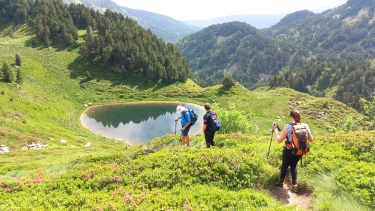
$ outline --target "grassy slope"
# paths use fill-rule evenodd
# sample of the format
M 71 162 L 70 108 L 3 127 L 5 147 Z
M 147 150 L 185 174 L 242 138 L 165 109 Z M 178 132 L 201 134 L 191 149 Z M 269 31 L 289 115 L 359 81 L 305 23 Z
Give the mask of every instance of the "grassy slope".
M 317 113 L 322 106 L 323 101 L 304 94 L 282 89 L 266 91 L 261 89 L 251 93 L 242 87 L 231 90 L 219 86 L 206 89 L 197 88 L 192 82 L 167 86 L 162 84 L 146 84 L 139 80 L 130 79 L 126 81 L 117 80 L 118 74 L 107 76 L 100 75 L 101 67 L 86 66 L 83 62 L 78 59 L 78 50 L 70 48 L 62 49 L 60 45 L 56 48 L 30 47 L 32 36 L 24 36 L 27 32 L 26 28 L 22 28 L 14 35 L 21 38 L 3 41 L 0 50 L 1 60 L 9 64 L 13 64 L 16 53 L 20 54 L 23 60 L 21 68 L 24 76 L 24 83 L 19 91 L 15 84 L 1 83 L 1 88 L 4 93 L 0 99 L 2 103 L 1 114 L 3 123 L 0 130 L 4 138 L 1 143 L 11 147 L 11 151 L 20 151 L 21 146 L 31 142 L 41 142 L 50 144 L 49 148 L 55 150 L 50 153 L 55 155 L 53 164 L 68 161 L 63 149 L 69 149 L 69 153 L 73 159 L 85 154 L 98 153 L 106 153 L 106 148 L 113 150 L 122 150 L 121 146 L 112 145 L 113 140 L 107 140 L 92 134 L 81 126 L 78 121 L 78 117 L 84 108 L 83 104 L 91 102 L 95 104 L 147 100 L 175 100 L 186 101 L 201 104 L 206 101 L 210 102 L 217 101 L 221 107 L 227 106 L 222 102 L 236 102 L 234 107 L 243 111 L 247 114 L 250 123 L 249 133 L 261 134 L 268 130 L 270 122 L 280 120 L 282 124 L 288 121 L 287 112 L 296 106 L 287 105 L 291 99 L 301 102 L 301 106 L 306 108 L 310 118 L 318 119 L 311 124 L 312 128 L 324 133 L 330 129 L 334 123 L 345 123 L 342 118 L 336 119 L 341 115 L 337 109 L 332 109 L 332 114 L 328 113 L 330 122 L 323 121 Z M 93 80 L 84 83 L 86 70 L 98 77 L 104 77 L 108 80 Z M 24 160 L 29 160 L 36 152 L 19 152 L 24 156 Z M 326 99 L 332 108 L 340 103 Z M 353 110 L 346 108 L 349 114 L 356 118 L 357 114 Z M 9 114 L 22 114 L 23 118 L 18 120 Z M 88 149 L 82 146 L 89 141 L 94 145 Z M 13 162 L 21 164 L 19 154 Z M 59 143 L 61 139 L 69 140 L 67 144 Z M 44 165 L 36 159 L 34 165 Z M 49 159 L 49 154 L 41 157 Z M 17 70 L 12 66 L 13 71 Z
M 304 111 L 304 120 L 308 122 L 315 134 L 325 134 L 344 129 L 355 129 L 356 125 L 360 125 L 363 117 L 351 109 L 334 100 L 317 98 L 287 89 L 281 89 L 269 90 L 265 87 L 252 92 L 238 85 L 231 89 L 220 86 L 211 87 L 203 89 L 191 82 L 169 85 L 144 83 L 143 80 L 130 78 L 125 80 L 120 80 L 118 74 L 109 71 L 102 75 L 104 67 L 87 65 L 78 58 L 78 48 L 66 48 L 58 45 L 51 48 L 44 48 L 37 42 L 36 48 L 31 46 L 33 36 L 29 35 L 27 28 L 23 27 L 15 33 L 15 39 L 10 39 L 2 33 L 0 37 L 0 60 L 9 64 L 14 63 L 16 53 L 20 54 L 23 60 L 21 68 L 24 76 L 24 81 L 20 90 L 16 88 L 16 84 L 5 83 L 0 80 L 0 92 L 4 90 L 4 95 L 0 95 L 0 144 L 4 144 L 10 147 L 11 152 L 1 155 L 0 178 L 4 181 L 13 178 L 23 177 L 27 173 L 37 169 L 48 173 L 87 169 L 80 166 L 93 156 L 100 161 L 100 156 L 109 157 L 115 154 L 131 157 L 140 152 L 142 147 L 138 146 L 125 150 L 125 144 L 116 140 L 104 138 L 94 134 L 82 127 L 79 122 L 79 117 L 84 108 L 85 103 L 101 104 L 151 100 L 163 101 L 176 100 L 201 104 L 205 102 L 212 102 L 215 110 L 223 112 L 240 112 L 246 121 L 246 134 L 254 136 L 253 140 L 261 140 L 262 157 L 268 147 L 269 135 L 269 126 L 274 121 L 278 121 L 281 126 L 288 121 L 287 115 L 290 110 L 299 107 Z M 49 143 L 47 149 L 41 150 L 20 150 L 21 146 L 33 142 Z M 89 71 L 94 78 L 89 81 L 85 80 L 85 71 Z M 203 146 L 203 137 L 197 137 L 198 149 Z M 323 120 L 318 111 L 326 111 L 327 120 Z M 237 143 L 234 138 L 223 136 L 229 142 Z M 16 118 L 11 114 L 23 114 L 21 119 Z M 238 149 L 246 151 L 246 146 L 239 145 Z M 276 151 L 272 162 L 278 162 Z M 91 147 L 83 147 L 87 142 L 91 142 Z M 60 143 L 60 139 L 66 139 L 67 143 Z M 269 176 L 275 176 L 274 170 Z M 17 70 L 12 65 L 12 71 Z M 291 100 L 298 102 L 291 104 Z M 334 124 L 339 125 L 336 130 Z

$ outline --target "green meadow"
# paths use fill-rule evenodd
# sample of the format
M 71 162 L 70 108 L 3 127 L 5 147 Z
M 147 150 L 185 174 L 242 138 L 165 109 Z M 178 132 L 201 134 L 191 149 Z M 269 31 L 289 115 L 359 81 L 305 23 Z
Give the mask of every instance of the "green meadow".
M 281 163 L 282 144 L 278 144 L 273 140 L 268 160 L 267 155 L 270 142 L 270 127 L 273 121 L 282 126 L 289 122 L 289 110 L 301 108 L 303 121 L 309 124 L 315 139 L 310 153 L 303 158 L 304 167 L 299 167 L 299 183 L 301 188 L 310 191 L 312 196 L 310 207 L 314 210 L 372 210 L 375 205 L 375 133 L 367 130 L 375 123 L 364 121 L 365 117 L 344 104 L 329 98 L 318 98 L 286 88 L 271 89 L 266 86 L 251 92 L 239 84 L 230 88 L 221 85 L 205 88 L 200 87 L 190 80 L 185 83 L 166 84 L 159 82 L 150 83 L 142 78 L 129 77 L 124 79 L 114 70 L 99 64 L 93 65 L 87 63 L 79 57 L 78 46 L 66 46 L 53 39 L 53 45 L 47 48 L 31 34 L 26 25 L 17 30 L 11 39 L 6 32 L 9 26 L 1 25 L 0 30 L 0 62 L 9 64 L 15 76 L 15 55 L 20 54 L 23 63 L 19 68 L 23 75 L 23 83 L 18 87 L 15 82 L 8 83 L 0 76 L 0 143 L 9 147 L 10 153 L 0 154 L 0 210 L 295 210 L 297 205 L 287 206 L 270 194 L 278 177 L 278 168 Z M 203 136 L 193 136 L 190 149 L 180 146 L 179 137 L 171 134 L 156 138 L 145 145 L 127 147 L 126 142 L 107 138 L 92 133 L 80 124 L 80 116 L 87 106 L 148 101 L 176 101 L 193 103 L 201 105 L 209 101 L 221 119 L 222 127 L 215 138 L 217 146 L 206 150 Z M 48 144 L 47 148 L 36 150 L 21 150 L 25 145 L 32 143 Z

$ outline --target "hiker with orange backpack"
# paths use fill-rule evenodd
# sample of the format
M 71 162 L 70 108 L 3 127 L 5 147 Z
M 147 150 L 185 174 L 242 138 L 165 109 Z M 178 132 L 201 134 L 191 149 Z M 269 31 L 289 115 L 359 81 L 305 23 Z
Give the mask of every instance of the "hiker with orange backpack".
M 310 130 L 307 124 L 301 122 L 301 116 L 299 110 L 294 110 L 290 112 L 290 119 L 292 123 L 285 125 L 279 136 L 277 129 L 277 124 L 273 122 L 272 129 L 278 143 L 282 142 L 286 139 L 284 148 L 282 156 L 282 165 L 280 171 L 280 181 L 276 184 L 282 188 L 284 180 L 288 167 L 290 166 L 292 177 L 292 192 L 298 192 L 297 179 L 297 163 L 303 156 L 309 152 L 309 142 L 313 142 L 313 138 Z

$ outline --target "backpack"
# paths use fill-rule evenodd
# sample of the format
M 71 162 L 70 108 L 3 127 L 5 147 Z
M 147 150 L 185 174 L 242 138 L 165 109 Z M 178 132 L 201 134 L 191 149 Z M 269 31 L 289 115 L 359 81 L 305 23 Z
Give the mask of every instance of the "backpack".
M 221 124 L 218 118 L 216 113 L 212 111 L 211 110 L 211 114 L 207 116 L 210 116 L 212 119 L 212 128 L 214 132 L 218 131 L 220 128 Z
M 292 127 L 292 141 L 288 140 L 289 142 L 288 147 L 292 149 L 292 154 L 297 155 L 304 155 L 308 153 L 310 149 L 309 143 L 307 139 L 308 137 L 308 128 L 306 124 L 290 124 Z
M 191 126 L 195 124 L 198 118 L 198 114 L 192 109 L 188 109 L 187 107 L 187 112 L 189 112 L 191 121 Z M 183 115 L 186 121 L 188 120 L 186 118 L 185 115 Z

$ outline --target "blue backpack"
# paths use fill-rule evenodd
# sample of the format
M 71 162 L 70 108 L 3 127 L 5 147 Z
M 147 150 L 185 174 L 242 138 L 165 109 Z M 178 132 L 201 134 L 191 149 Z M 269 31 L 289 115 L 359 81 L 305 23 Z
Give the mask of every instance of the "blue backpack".
M 191 126 L 195 124 L 198 118 L 198 114 L 192 109 L 188 109 L 187 107 L 187 112 L 189 112 L 191 120 Z M 185 115 L 183 115 L 186 121 L 188 120 L 186 119 Z
M 221 124 L 218 118 L 216 113 L 212 111 L 211 110 L 211 114 L 207 116 L 210 116 L 212 119 L 212 128 L 214 132 L 218 131 L 220 128 Z

